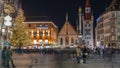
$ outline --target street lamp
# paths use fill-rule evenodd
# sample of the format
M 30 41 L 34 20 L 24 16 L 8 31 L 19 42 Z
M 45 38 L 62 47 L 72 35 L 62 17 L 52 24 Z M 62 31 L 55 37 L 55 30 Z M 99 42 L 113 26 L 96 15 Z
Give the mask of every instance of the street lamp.
M 82 34 L 80 34 L 82 33 L 78 34 L 78 38 L 82 38 Z
M 9 46 L 8 37 L 8 27 L 12 25 L 12 21 L 11 23 L 12 19 L 9 15 L 8 15 L 4 17 L 4 22 L 5 20 L 4 25 L 5 25 L 7 29 L 6 34 L 6 46 Z

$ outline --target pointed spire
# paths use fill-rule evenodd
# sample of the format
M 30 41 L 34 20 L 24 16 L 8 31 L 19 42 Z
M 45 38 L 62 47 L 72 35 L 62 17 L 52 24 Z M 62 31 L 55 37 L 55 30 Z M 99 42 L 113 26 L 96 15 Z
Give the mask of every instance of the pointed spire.
M 86 0 L 85 9 L 85 20 L 91 20 L 91 9 L 89 0 Z
M 68 21 L 68 13 L 66 13 L 66 21 Z
M 89 0 L 86 0 L 85 8 L 86 7 L 90 7 L 90 3 Z

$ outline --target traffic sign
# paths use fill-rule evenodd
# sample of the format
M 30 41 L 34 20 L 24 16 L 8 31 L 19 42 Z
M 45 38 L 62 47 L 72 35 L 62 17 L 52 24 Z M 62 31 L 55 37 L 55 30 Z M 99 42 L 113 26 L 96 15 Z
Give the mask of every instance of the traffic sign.
M 9 46 L 9 42 L 7 40 L 6 42 L 6 46 Z

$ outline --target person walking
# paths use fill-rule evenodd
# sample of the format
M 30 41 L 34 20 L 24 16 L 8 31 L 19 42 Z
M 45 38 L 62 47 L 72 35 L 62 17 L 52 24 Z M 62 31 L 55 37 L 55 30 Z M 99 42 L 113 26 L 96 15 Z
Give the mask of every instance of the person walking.
M 88 54 L 88 51 L 86 46 L 84 46 L 83 51 L 83 56 L 82 54 L 83 62 L 84 63 L 86 63 L 86 59 Z
M 81 51 L 80 46 L 77 46 L 76 49 L 76 53 L 77 63 L 80 63 L 81 53 Z
M 2 51 L 2 57 L 1 55 L 2 60 L 2 64 L 4 68 L 9 68 L 9 56 L 8 51 L 6 45 Z
M 15 66 L 13 62 L 13 58 L 12 60 L 13 53 L 10 46 L 9 45 L 8 50 L 9 60 L 13 68 L 15 68 Z

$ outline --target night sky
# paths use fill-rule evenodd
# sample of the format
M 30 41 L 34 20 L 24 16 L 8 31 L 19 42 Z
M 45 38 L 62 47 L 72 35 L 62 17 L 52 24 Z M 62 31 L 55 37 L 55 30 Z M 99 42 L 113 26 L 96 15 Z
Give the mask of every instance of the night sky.
M 49 17 L 50 21 L 51 20 L 59 27 L 63 26 L 64 22 L 65 24 L 65 20 L 66 12 L 67 12 L 69 16 L 69 22 L 74 26 L 76 26 L 76 20 L 78 16 L 78 7 L 81 6 L 82 6 L 83 11 L 84 9 L 85 0 L 22 0 L 22 7 L 24 11 L 24 15 L 27 17 L 32 16 L 45 16 Z M 103 13 L 104 12 L 106 7 L 108 7 L 112 0 L 90 0 L 90 2 L 92 9 L 95 21 L 96 20 L 99 16 L 99 15 Z M 97 22 L 93 22 L 95 23 Z M 95 27 L 95 24 L 94 25 Z

